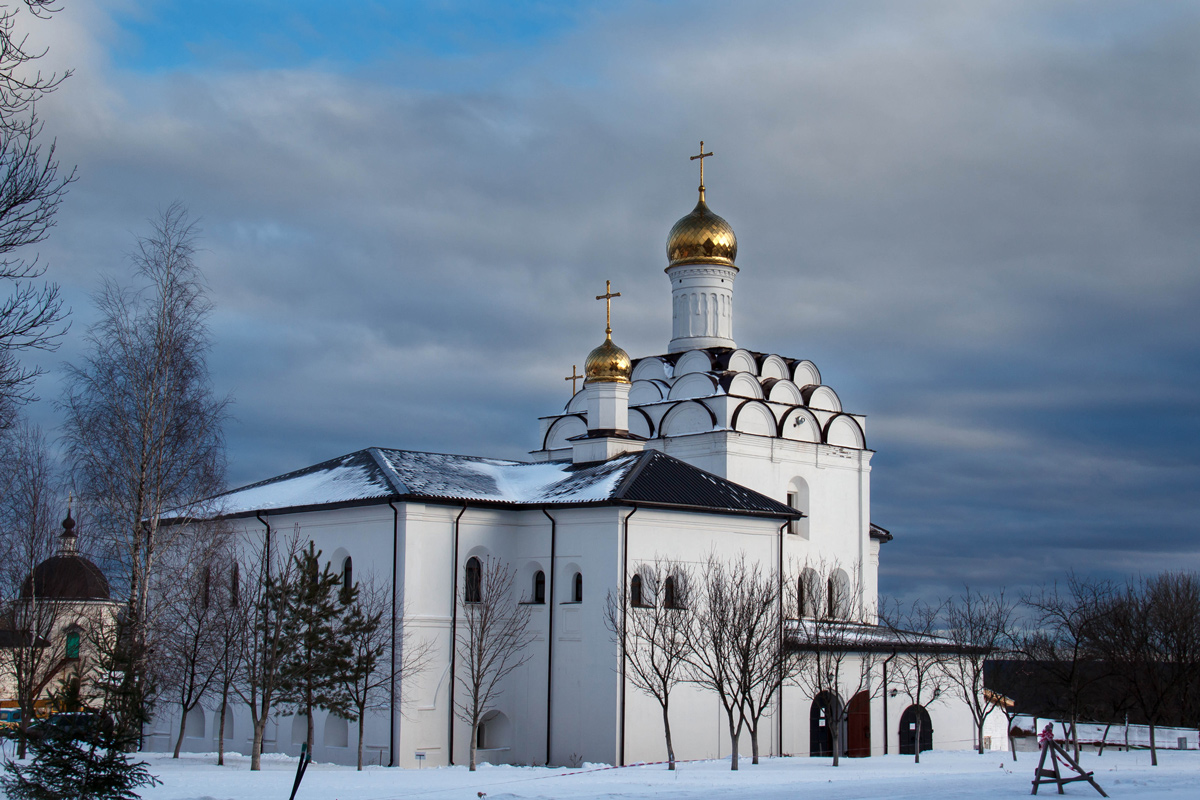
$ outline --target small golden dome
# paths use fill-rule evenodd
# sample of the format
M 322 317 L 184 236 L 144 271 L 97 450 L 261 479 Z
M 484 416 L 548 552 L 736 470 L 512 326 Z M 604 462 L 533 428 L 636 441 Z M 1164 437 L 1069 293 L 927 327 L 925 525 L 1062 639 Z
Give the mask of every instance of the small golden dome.
M 585 361 L 585 384 L 605 382 L 622 383 L 631 383 L 632 365 L 629 355 L 621 348 L 612 342 L 611 336 L 607 336 L 605 342 L 590 352 Z
M 705 203 L 705 189 L 701 186 L 699 201 L 694 210 L 682 218 L 670 229 L 667 242 L 668 268 L 678 265 L 692 263 L 734 266 L 737 250 L 737 243 L 733 229 L 726 220 L 711 211 Z

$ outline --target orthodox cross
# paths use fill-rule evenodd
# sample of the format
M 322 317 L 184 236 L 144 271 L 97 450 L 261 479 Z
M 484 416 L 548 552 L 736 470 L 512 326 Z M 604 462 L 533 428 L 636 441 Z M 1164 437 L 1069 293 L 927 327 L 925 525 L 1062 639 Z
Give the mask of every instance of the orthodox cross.
M 703 160 L 704 158 L 713 156 L 713 152 L 704 152 L 704 142 L 700 141 L 700 153 L 697 155 L 690 156 L 689 160 L 700 160 L 700 185 L 702 189 L 704 186 L 704 173 Z
M 576 393 L 576 381 L 585 377 L 577 374 L 577 365 L 573 365 L 572 370 L 572 375 L 563 379 L 572 382 L 572 398 Z
M 606 335 L 611 337 L 611 298 L 620 297 L 621 293 L 611 293 L 611 280 L 606 280 L 606 292 L 604 295 L 596 296 L 597 300 L 606 300 Z

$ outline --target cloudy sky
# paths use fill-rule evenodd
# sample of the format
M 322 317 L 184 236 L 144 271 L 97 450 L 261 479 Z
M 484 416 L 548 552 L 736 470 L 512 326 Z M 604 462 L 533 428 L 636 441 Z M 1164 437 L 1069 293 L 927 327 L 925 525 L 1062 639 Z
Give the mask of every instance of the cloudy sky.
M 78 357 L 100 275 L 127 275 L 127 253 L 157 210 L 178 199 L 202 222 L 202 264 L 215 300 L 213 370 L 217 390 L 233 394 L 236 422 L 228 430 L 231 484 L 246 483 L 370 445 L 517 457 L 536 446 L 537 417 L 559 409 L 569 391 L 562 378 L 602 337 L 602 311 L 592 297 L 614 280 L 616 340 L 635 356 L 664 352 L 671 328 L 663 241 L 671 224 L 693 206 L 698 139 L 718 154 L 705 165 L 710 203 L 739 234 L 736 338 L 743 347 L 814 360 L 848 409 L 869 415 L 874 519 L 897 535 L 884 551 L 883 590 L 900 595 L 1035 584 L 1074 569 L 1102 575 L 1200 566 L 1200 423 L 1200 6 L 1181 2 L 635 2 L 308 2 L 64 0 L 64 11 L 30 29 L 51 67 L 76 73 L 40 110 L 65 162 L 80 174 L 40 255 L 70 299 L 74 327 L 40 383 L 34 419 L 54 429 L 61 363 Z

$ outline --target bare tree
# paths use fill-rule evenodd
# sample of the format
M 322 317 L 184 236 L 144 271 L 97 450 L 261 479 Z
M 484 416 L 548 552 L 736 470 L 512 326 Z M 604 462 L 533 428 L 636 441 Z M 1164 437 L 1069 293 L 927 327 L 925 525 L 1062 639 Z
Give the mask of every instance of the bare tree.
M 222 429 L 228 400 L 213 396 L 206 360 L 210 342 L 206 321 L 211 310 L 202 276 L 194 261 L 196 230 L 181 205 L 170 206 L 154 224 L 153 234 L 140 240 L 132 257 L 139 288 L 126 288 L 108 279 L 94 298 L 101 317 L 85 337 L 90 348 L 81 365 L 68 367 L 68 384 L 61 403 L 66 415 L 64 434 L 76 481 L 110 547 L 111 556 L 124 567 L 128 609 L 126 613 L 131 680 L 145 682 L 152 601 L 150 587 L 162 555 L 187 525 L 163 525 L 164 515 L 173 509 L 172 522 L 205 516 L 200 502 L 220 490 L 225 465 Z
M 869 699 L 882 691 L 879 682 L 872 679 L 882 656 L 873 640 L 874 627 L 864 623 L 871 610 L 866 607 L 859 572 L 850 577 L 835 563 L 817 562 L 802 569 L 797 579 L 798 593 L 803 596 L 799 605 L 808 612 L 797 624 L 793 635 L 795 649 L 805 656 L 796 676 L 797 682 L 822 703 L 826 728 L 829 734 L 833 765 L 838 767 L 842 750 L 841 727 L 849 721 L 851 704 L 842 702 L 840 693 L 844 691 L 851 700 L 865 691 Z
M 3 609 L 0 625 L 10 637 L 9 647 L 0 648 L 0 670 L 12 676 L 21 719 L 18 729 L 18 758 L 25 758 L 27 727 L 35 717 L 35 704 L 49 683 L 68 663 L 67 654 L 58 649 L 60 630 L 69 623 L 70 606 L 57 596 L 61 587 L 34 575 L 36 566 L 53 555 L 59 546 L 56 535 L 56 509 L 58 499 L 52 462 L 42 432 L 35 427 L 23 425 L 7 433 L 9 456 L 0 467 L 3 471 L 4 492 L 0 497 L 0 532 L 3 536 L 5 558 L 0 561 L 0 587 Z
M 249 632 L 248 624 L 250 607 L 243 597 L 243 588 L 237 551 L 230 542 L 214 558 L 214 580 L 223 581 L 224 589 L 215 594 L 217 633 L 217 645 L 213 655 L 216 667 L 215 691 L 218 697 L 220 713 L 218 725 L 218 765 L 224 765 L 226 725 L 230 699 L 247 653 Z
M 1089 632 L 1099 652 L 1108 663 L 1149 727 L 1152 765 L 1157 765 L 1156 728 L 1169 719 L 1178 720 L 1177 711 L 1185 707 L 1187 693 L 1194 676 L 1191 671 L 1200 649 L 1200 583 L 1194 575 L 1167 572 L 1153 577 L 1130 580 L 1108 600 Z
M 219 615 L 227 603 L 221 601 L 229 586 L 221 579 L 219 557 L 225 545 L 221 523 L 194 523 L 191 536 L 164 561 L 166 568 L 160 572 L 155 594 L 160 598 L 161 610 L 155 619 L 160 631 L 154 636 L 157 643 L 156 672 L 159 679 L 172 691 L 180 709 L 179 727 L 173 757 L 179 757 L 185 733 L 187 715 L 206 699 L 220 675 L 223 626 Z
M 465 691 L 455 703 L 455 715 L 471 726 L 469 770 L 475 771 L 479 725 L 501 692 L 504 678 L 526 663 L 533 654 L 525 652 L 534 635 L 528 631 L 530 616 L 529 606 L 518 603 L 513 591 L 516 572 L 501 560 L 487 555 L 481 562 L 478 574 L 469 576 L 463 584 L 458 601 L 460 607 L 456 644 L 458 660 L 464 665 L 455 678 Z
M 36 101 L 59 86 L 69 73 L 44 75 L 31 67 L 46 51 L 33 48 L 27 36 L 18 33 L 19 6 L 8 4 L 0 8 L 0 279 L 10 284 L 9 295 L 0 302 L 0 430 L 12 426 L 19 406 L 32 399 L 32 382 L 41 370 L 20 364 L 20 354 L 29 349 L 54 350 L 63 331 L 61 324 L 65 316 L 58 287 L 53 283 L 36 284 L 46 269 L 35 258 L 31 261 L 14 255 L 18 250 L 46 239 L 68 185 L 74 180 L 74 170 L 65 175 L 60 173 L 53 140 L 44 151 L 38 140 L 43 127 L 35 112 Z M 31 16 L 44 19 L 57 10 L 53 0 L 24 0 L 25 9 Z
M 944 646 L 938 646 L 936 638 L 942 605 L 931 605 L 922 601 L 915 601 L 905 608 L 897 601 L 889 606 L 885 605 L 880 620 L 889 630 L 897 643 L 894 659 L 895 666 L 892 681 L 912 704 L 922 709 L 951 688 L 952 684 L 946 672 L 946 663 L 949 657 Z M 914 762 L 920 763 L 923 714 L 917 713 L 916 718 Z
M 691 581 L 690 571 L 682 563 L 660 558 L 650 567 L 640 570 L 629 578 L 630 594 L 623 599 L 621 593 L 610 591 L 606 600 L 605 622 L 615 643 L 620 647 L 627 678 L 637 690 L 654 698 L 661 707 L 669 770 L 675 770 L 675 754 L 672 741 L 669 712 L 671 692 L 687 678 L 687 658 L 690 650 L 689 589 Z
M 245 549 L 251 556 L 245 563 L 248 580 L 242 602 L 247 603 L 247 646 L 244 653 L 241 675 L 234 689 L 249 707 L 253 729 L 251 756 L 251 771 L 261 770 L 261 757 L 265 729 L 280 698 L 282 674 L 293 645 L 285 635 L 288 596 L 296 579 L 296 555 L 300 552 L 298 528 L 292 535 L 277 542 L 278 533 L 265 533 L 261 543 Z
M 983 728 L 986 718 L 995 708 L 992 696 L 985 691 L 985 664 L 990 655 L 1004 646 L 1010 638 L 1012 626 L 1013 604 L 1005 599 L 1003 592 L 993 595 L 975 592 L 966 587 L 963 594 L 946 604 L 947 634 L 955 646 L 956 654 L 946 662 L 946 671 L 956 692 L 968 707 L 974 722 L 978 754 L 984 754 Z
M 395 681 L 403 688 L 407 680 L 415 678 L 429 666 L 433 646 L 426 640 L 416 641 L 411 632 L 405 629 L 395 647 L 392 642 L 393 626 L 404 619 L 403 606 L 398 606 L 394 620 L 387 586 L 376 584 L 372 575 L 367 580 L 356 585 L 357 593 L 341 626 L 340 635 L 346 639 L 351 649 L 350 668 L 343 674 L 342 681 L 358 719 L 357 768 L 362 771 L 365 722 L 367 711 L 388 707 L 385 690 Z
M 752 738 L 753 763 L 757 763 L 759 720 L 768 713 L 770 695 L 778 689 L 781 680 L 780 615 L 777 578 L 740 554 L 734 561 L 724 562 L 714 552 L 706 560 L 695 597 L 690 638 L 693 646 L 688 657 L 689 680 L 716 694 L 725 713 L 731 744 L 731 771 L 739 768 L 739 741 L 743 730 L 749 730 Z
M 1055 709 L 1065 714 L 1070 721 L 1075 759 L 1080 758 L 1077 725 L 1083 711 L 1094 704 L 1110 675 L 1110 669 L 1098 656 L 1095 646 L 1094 627 L 1108 604 L 1112 589 L 1108 583 L 1080 578 L 1071 572 L 1063 589 L 1057 583 L 1023 596 L 1022 603 L 1030 611 L 1027 629 L 1017 637 L 1015 646 L 1029 662 L 1042 686 L 1051 687 L 1056 693 L 1054 700 Z

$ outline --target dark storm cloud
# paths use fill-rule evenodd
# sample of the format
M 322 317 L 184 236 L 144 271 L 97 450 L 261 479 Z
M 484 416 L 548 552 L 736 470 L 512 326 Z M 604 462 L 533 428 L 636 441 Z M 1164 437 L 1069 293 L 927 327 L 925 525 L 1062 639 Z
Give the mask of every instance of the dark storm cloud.
M 214 381 L 236 395 L 238 424 L 230 429 L 231 480 L 244 483 L 371 444 L 513 457 L 537 446 L 537 419 L 568 399 L 563 377 L 602 337 L 602 311 L 592 298 L 610 277 L 623 296 L 614 308 L 617 341 L 637 355 L 664 351 L 670 324 L 663 244 L 667 228 L 694 204 L 695 168 L 685 160 L 703 137 L 718 156 L 707 164 L 711 204 L 739 233 L 738 341 L 746 347 L 813 359 L 849 409 L 867 413 L 875 520 L 898 535 L 884 551 L 883 589 L 897 594 L 945 594 L 961 586 L 1028 585 L 1075 569 L 1108 573 L 1197 566 L 1197 457 L 1200 162 L 1200 23 L 1190 6 L 1122 3 L 765 3 L 620 5 L 523 51 L 448 60 L 396 52 L 350 74 L 319 66 L 132 72 L 114 67 L 108 53 L 122 35 L 101 11 L 69 7 L 56 21 L 52 54 L 72 53 L 78 73 L 43 111 L 64 155 L 82 171 L 44 253 L 75 298 L 77 334 L 91 314 L 82 298 L 101 272 L 121 271 L 121 257 L 154 209 L 178 197 L 204 222 L 203 263 L 216 299 Z

